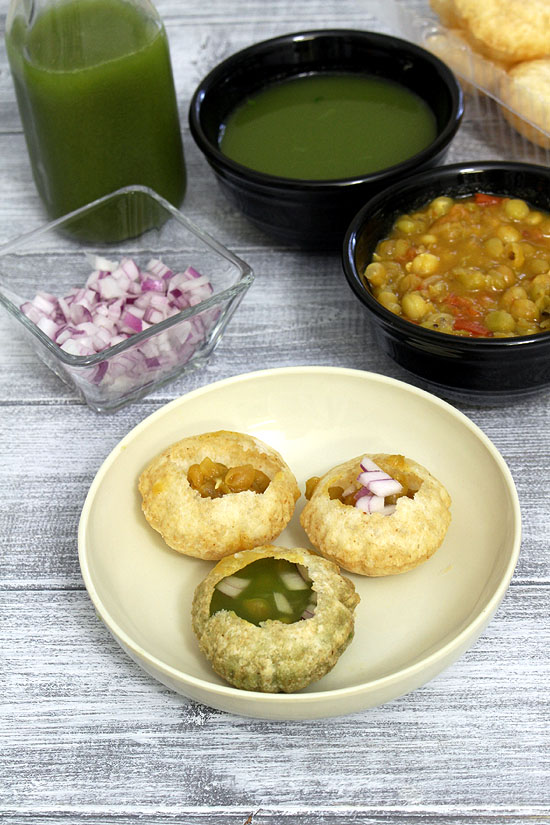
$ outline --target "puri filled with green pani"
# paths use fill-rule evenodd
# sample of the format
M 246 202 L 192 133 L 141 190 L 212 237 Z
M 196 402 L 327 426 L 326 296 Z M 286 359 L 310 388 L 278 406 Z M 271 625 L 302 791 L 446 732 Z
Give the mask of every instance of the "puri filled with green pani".
M 250 97 L 230 113 L 220 130 L 219 146 L 226 156 L 254 170 L 286 178 L 315 180 L 347 178 L 378 171 L 400 163 L 424 149 L 435 139 L 437 131 L 435 116 L 426 102 L 408 88 L 388 79 L 360 74 L 327 72 L 296 76 L 271 84 Z
M 354 633 L 354 614 L 359 598 L 351 581 L 340 574 L 337 565 L 305 549 L 262 546 L 222 558 L 195 590 L 192 609 L 192 625 L 201 650 L 210 662 L 215 672 L 231 684 L 240 689 L 273 693 L 298 691 L 322 677 L 332 669 L 351 641 Z
M 267 557 L 258 559 L 233 575 L 223 579 L 215 586 L 210 606 L 210 616 L 222 610 L 232 610 L 243 619 L 259 626 L 261 622 L 270 619 L 290 623 L 312 616 L 316 605 L 316 595 L 312 590 L 310 579 L 305 568 L 283 558 Z

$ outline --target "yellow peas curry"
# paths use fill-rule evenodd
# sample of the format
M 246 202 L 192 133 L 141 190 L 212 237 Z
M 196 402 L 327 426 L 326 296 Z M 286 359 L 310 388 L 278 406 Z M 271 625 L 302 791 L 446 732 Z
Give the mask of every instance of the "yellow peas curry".
M 270 483 L 270 479 L 266 474 L 249 464 L 245 464 L 230 468 L 220 462 L 216 462 L 207 456 L 199 463 L 190 465 L 187 475 L 188 481 L 191 487 L 199 492 L 202 498 L 219 498 L 230 493 L 237 493 L 249 490 L 259 494 L 264 493 Z
M 534 209 L 524 200 L 478 193 L 471 197 L 457 199 L 438 197 L 421 210 L 402 215 L 397 219 L 388 237 L 380 242 L 364 275 L 378 301 L 389 310 L 422 327 L 454 335 L 478 338 L 502 338 L 550 331 L 550 214 Z

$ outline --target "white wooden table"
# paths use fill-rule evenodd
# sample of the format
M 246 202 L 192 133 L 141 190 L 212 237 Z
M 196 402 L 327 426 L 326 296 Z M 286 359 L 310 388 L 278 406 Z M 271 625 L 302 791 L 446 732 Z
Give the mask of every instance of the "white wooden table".
M 494 442 L 513 472 L 523 512 L 523 541 L 519 564 L 504 602 L 482 637 L 456 664 L 426 686 L 387 705 L 350 716 L 308 723 L 259 721 L 227 715 L 187 700 L 159 685 L 131 662 L 96 618 L 79 572 L 76 538 L 79 515 L 89 485 L 105 456 L 134 425 L 172 398 L 216 380 L 255 369 L 298 364 L 355 367 L 407 379 L 375 346 L 359 305 L 344 282 L 338 255 L 311 255 L 272 244 L 228 205 L 188 133 L 186 108 L 200 78 L 220 59 L 255 41 L 301 28 L 350 27 L 389 30 L 368 0 L 209 0 L 158 0 L 169 33 L 189 174 L 185 211 L 253 265 L 257 279 L 208 367 L 111 416 L 96 416 L 42 365 L 1 314 L 0 321 L 0 705 L 0 821 L 7 823 L 84 823 L 214 825 L 379 825 L 383 823 L 453 825 L 513 825 L 550 822 L 550 739 L 548 730 L 550 594 L 549 543 L 550 394 L 502 406 L 458 405 Z M 42 222 L 44 218 L 33 184 L 4 50 L 0 56 L 0 243 Z M 505 157 L 492 109 L 471 105 L 447 161 Z

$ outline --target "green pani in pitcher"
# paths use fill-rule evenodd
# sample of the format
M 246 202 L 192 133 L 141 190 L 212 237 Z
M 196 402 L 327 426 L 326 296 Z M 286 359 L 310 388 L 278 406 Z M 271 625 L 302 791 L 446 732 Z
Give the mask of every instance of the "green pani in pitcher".
M 167 38 L 163 24 L 148 0 L 52 0 L 41 5 L 33 0 L 13 0 L 7 20 L 6 45 L 35 182 L 50 218 L 55 218 L 128 184 L 146 185 L 178 207 L 184 197 L 186 180 L 182 141 Z M 85 235 L 98 240 L 111 240 L 135 235 L 146 229 L 146 225 L 125 226 L 116 207 L 111 213 L 79 227 Z

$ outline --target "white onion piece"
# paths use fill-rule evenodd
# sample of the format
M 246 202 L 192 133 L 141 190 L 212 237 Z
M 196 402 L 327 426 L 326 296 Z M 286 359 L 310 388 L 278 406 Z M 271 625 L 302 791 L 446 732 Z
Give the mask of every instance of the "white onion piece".
M 284 613 L 292 613 L 292 609 L 290 604 L 286 596 L 282 593 L 278 592 L 274 592 L 273 595 L 276 607 L 279 612 Z
M 79 356 L 88 356 L 101 352 L 162 321 L 177 314 L 183 309 L 196 305 L 212 295 L 214 289 L 207 278 L 191 267 L 175 274 L 160 259 L 151 259 L 143 271 L 132 258 L 122 258 L 119 262 L 85 253 L 92 269 L 84 287 L 74 287 L 60 298 L 40 290 L 33 300 L 23 303 L 20 308 L 25 315 L 66 352 Z M 155 381 L 155 373 L 167 373 L 177 365 L 186 363 L 205 340 L 220 314 L 220 310 L 214 307 L 148 340 L 131 350 L 91 368 L 85 379 L 96 384 L 109 381 L 108 389 L 118 393 L 131 388 L 151 371 L 150 380 Z
M 303 612 L 300 618 L 306 620 L 304 619 L 309 619 L 314 617 L 315 606 L 317 606 L 313 603 L 310 603 Z
M 280 573 L 280 577 L 287 589 L 292 591 L 299 590 L 304 590 L 309 587 L 308 583 L 304 579 L 297 571 L 287 570 Z
M 230 597 L 236 597 L 247 587 L 250 582 L 250 580 L 234 576 L 229 576 L 219 581 L 215 586 L 215 589 Z

